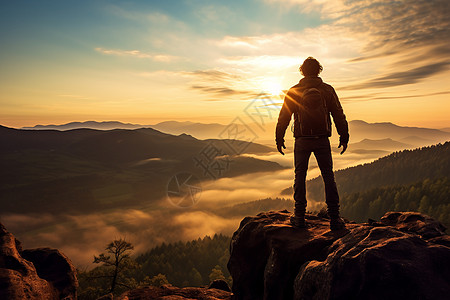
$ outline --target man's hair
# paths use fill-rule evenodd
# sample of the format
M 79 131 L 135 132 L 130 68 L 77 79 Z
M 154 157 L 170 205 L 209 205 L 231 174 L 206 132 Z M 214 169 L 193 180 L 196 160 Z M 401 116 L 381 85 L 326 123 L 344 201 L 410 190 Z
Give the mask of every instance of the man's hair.
M 300 72 L 305 76 L 318 76 L 319 74 L 323 69 L 322 65 L 314 58 L 312 57 L 308 57 L 299 68 Z

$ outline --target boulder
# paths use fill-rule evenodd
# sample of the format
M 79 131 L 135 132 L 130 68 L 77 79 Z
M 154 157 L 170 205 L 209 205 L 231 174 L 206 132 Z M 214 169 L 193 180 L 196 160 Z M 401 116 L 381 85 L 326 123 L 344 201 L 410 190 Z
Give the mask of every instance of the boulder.
M 76 271 L 70 260 L 57 250 L 46 248 L 30 250 L 23 250 L 20 244 L 11 233 L 8 232 L 2 224 L 0 224 L 0 299 L 76 299 L 76 291 L 78 284 L 76 277 Z
M 450 293 L 450 250 L 445 229 L 440 223 L 427 216 L 410 212 L 389 212 L 380 221 L 361 224 L 347 223 L 345 230 L 329 231 L 329 219 L 309 214 L 305 215 L 309 228 L 301 229 L 292 227 L 289 222 L 290 213 L 286 211 L 271 211 L 243 219 L 237 231 L 233 234 L 228 268 L 233 279 L 232 291 L 234 299 L 324 299 L 445 299 Z
M 225 280 L 219 279 L 215 279 L 217 280 L 212 281 L 209 286 L 208 288 L 211 289 L 217 289 L 229 292 L 231 292 L 231 290 L 228 284 Z

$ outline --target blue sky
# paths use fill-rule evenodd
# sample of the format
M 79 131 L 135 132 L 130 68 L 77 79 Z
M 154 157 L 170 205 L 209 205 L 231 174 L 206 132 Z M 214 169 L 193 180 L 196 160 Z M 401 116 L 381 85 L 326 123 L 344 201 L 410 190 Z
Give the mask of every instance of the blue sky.
M 273 94 L 275 103 L 282 104 L 277 92 L 287 89 L 299 80 L 298 66 L 308 55 L 318 58 L 324 66 L 323 79 L 336 87 L 349 119 L 362 119 L 373 122 L 388 121 L 404 125 L 418 125 L 432 127 L 450 127 L 448 98 L 450 91 L 448 87 L 450 59 L 449 2 L 444 0 L 424 1 L 356 0 L 352 1 L 294 0 L 208 1 L 30 1 L 3 1 L 0 10 L 0 100 L 2 125 L 17 127 L 30 125 L 92 120 L 113 120 L 150 124 L 165 120 L 191 120 L 228 123 L 260 92 Z

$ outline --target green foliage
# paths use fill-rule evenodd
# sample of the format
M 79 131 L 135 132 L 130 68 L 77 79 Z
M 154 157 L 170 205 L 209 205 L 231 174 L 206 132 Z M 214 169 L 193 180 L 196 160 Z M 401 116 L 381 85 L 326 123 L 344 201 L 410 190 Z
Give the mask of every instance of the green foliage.
M 442 222 L 448 228 L 450 225 L 450 204 L 449 200 L 450 190 L 450 177 L 443 177 L 434 179 L 425 179 L 413 184 L 405 185 L 395 185 L 376 188 L 365 191 L 341 195 L 341 205 L 342 215 L 347 218 L 359 222 L 364 222 L 369 218 L 378 219 L 388 211 L 418 211 L 428 215 Z
M 166 284 L 169 284 L 169 282 L 166 277 L 166 276 L 160 273 L 158 275 L 154 276 L 151 278 L 148 276 L 145 277 L 143 281 L 143 282 L 140 283 L 140 286 L 154 286 L 159 287 Z
M 79 299 L 95 299 L 103 295 L 110 293 L 119 294 L 127 290 L 138 287 L 137 281 L 133 278 L 133 271 L 138 268 L 137 263 L 130 256 L 130 251 L 134 249 L 132 244 L 122 239 L 119 239 L 109 243 L 105 249 L 107 253 L 102 253 L 94 257 L 93 263 L 101 265 L 88 272 L 79 272 L 78 278 L 79 280 Z
M 231 277 L 226 266 L 229 256 L 230 237 L 219 234 L 215 234 L 212 238 L 208 236 L 191 241 L 160 245 L 143 254 L 139 255 L 135 260 L 128 256 L 122 260 L 126 266 L 120 269 L 117 279 L 117 286 L 113 292 L 117 295 L 131 288 L 135 288 L 139 286 L 160 286 L 164 284 L 172 284 L 176 286 L 205 286 L 215 279 L 224 279 L 231 285 Z M 90 300 L 109 293 L 111 289 L 112 258 L 105 254 L 101 254 L 95 259 L 102 262 L 102 266 L 97 267 L 90 271 L 78 271 L 78 277 L 80 285 L 78 293 L 80 299 Z M 114 242 L 109 244 L 107 248 L 115 247 Z
M 225 277 L 220 266 L 218 265 L 216 265 L 212 270 L 210 274 L 209 273 L 209 278 L 210 282 L 211 282 L 215 280 L 222 279 L 220 280 L 225 280 Z
M 230 276 L 226 266 L 229 258 L 229 253 L 230 237 L 219 234 L 215 234 L 212 238 L 206 235 L 203 239 L 199 239 L 187 242 L 178 242 L 171 244 L 164 243 L 137 257 L 136 261 L 143 267 L 135 272 L 135 277 L 137 281 L 142 281 L 147 276 L 151 277 L 160 274 L 165 274 L 169 282 L 176 286 L 200 286 L 207 285 L 211 282 L 209 276 L 214 267 L 219 266 L 225 277 Z

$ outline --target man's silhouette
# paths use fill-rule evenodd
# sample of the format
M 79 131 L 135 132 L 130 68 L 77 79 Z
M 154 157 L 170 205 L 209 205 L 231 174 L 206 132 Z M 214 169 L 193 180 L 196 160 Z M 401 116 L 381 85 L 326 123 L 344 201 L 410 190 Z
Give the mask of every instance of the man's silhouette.
M 331 149 L 329 139 L 331 135 L 331 113 L 340 138 L 339 148 L 343 147 L 341 154 L 345 152 L 349 140 L 348 125 L 340 103 L 333 87 L 323 82 L 319 75 L 323 68 L 316 59 L 309 57 L 303 62 L 299 70 L 304 76 L 297 85 L 290 88 L 286 95 L 280 112 L 276 129 L 276 142 L 278 151 L 284 155 L 282 148 L 286 149 L 284 142 L 284 134 L 294 113 L 294 135 L 295 139 L 294 154 L 295 171 L 294 192 L 295 208 L 290 220 L 293 225 L 300 228 L 305 227 L 306 195 L 306 188 L 305 183 L 309 159 L 312 151 L 316 157 L 325 185 L 325 191 L 331 230 L 338 230 L 345 227 L 344 223 L 339 214 L 339 197 L 333 171 Z

